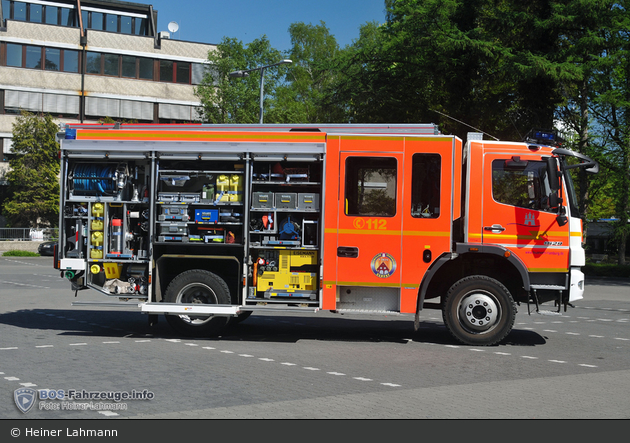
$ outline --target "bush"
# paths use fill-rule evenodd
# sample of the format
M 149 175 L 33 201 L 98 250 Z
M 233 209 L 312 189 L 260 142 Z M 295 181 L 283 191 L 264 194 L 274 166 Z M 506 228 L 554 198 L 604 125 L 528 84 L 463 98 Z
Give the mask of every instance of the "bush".
M 29 251 L 17 250 L 10 250 L 5 252 L 1 255 L 5 256 L 24 257 L 37 257 L 41 256 L 37 253 Z
M 582 269 L 585 275 L 589 276 L 606 277 L 615 277 L 630 278 L 630 265 L 622 265 L 602 263 L 593 263 L 587 262 L 586 264 Z

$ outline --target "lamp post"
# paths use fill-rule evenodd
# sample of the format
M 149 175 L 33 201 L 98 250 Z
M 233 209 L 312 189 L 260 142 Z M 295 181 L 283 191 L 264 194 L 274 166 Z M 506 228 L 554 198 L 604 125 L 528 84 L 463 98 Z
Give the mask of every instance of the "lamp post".
M 276 63 L 248 70 L 240 70 L 229 73 L 229 77 L 248 77 L 250 72 L 256 71 L 260 71 L 260 114 L 259 123 L 262 124 L 263 122 L 263 108 L 264 86 L 264 69 L 284 64 L 291 64 L 293 60 L 286 59 Z

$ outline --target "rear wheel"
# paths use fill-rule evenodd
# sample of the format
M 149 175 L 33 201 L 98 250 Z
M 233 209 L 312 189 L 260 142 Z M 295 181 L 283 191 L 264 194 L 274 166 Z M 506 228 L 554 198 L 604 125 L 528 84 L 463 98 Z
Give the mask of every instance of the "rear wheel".
M 189 270 L 175 277 L 166 289 L 165 300 L 170 303 L 195 304 L 230 304 L 229 288 L 223 279 L 208 271 L 202 270 Z M 179 333 L 188 336 L 205 336 L 216 335 L 227 325 L 229 318 L 224 316 L 204 315 L 166 315 L 166 319 L 170 326 Z
M 444 322 L 452 335 L 460 342 L 471 345 L 493 345 L 504 339 L 511 332 L 516 316 L 516 305 L 508 289 L 500 282 L 489 277 L 478 275 L 464 278 L 455 283 L 449 290 L 443 306 L 443 316 Z

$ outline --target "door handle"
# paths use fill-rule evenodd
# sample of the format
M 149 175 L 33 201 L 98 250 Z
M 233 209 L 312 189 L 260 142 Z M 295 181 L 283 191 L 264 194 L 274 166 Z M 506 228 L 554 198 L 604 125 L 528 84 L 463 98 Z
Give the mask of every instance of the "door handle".
M 506 228 L 503 227 L 499 224 L 495 224 L 491 226 L 487 226 L 483 228 L 486 231 L 498 231 L 500 232 L 505 231 Z
M 337 255 L 338 257 L 351 258 L 357 258 L 358 256 L 359 251 L 357 247 L 338 247 L 337 250 Z

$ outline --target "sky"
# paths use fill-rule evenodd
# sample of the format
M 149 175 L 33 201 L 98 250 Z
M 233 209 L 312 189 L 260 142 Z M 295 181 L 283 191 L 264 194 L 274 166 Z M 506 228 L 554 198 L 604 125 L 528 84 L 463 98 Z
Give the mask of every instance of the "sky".
M 172 39 L 213 44 L 219 44 L 224 37 L 236 38 L 245 44 L 266 35 L 272 47 L 280 51 L 290 50 L 289 26 L 293 23 L 302 22 L 318 26 L 322 20 L 342 48 L 359 38 L 359 27 L 368 22 L 384 23 L 385 17 L 384 0 L 225 0 L 221 1 L 207 0 L 135 0 L 136 3 L 151 4 L 158 13 L 158 32 L 168 31 L 168 24 L 173 21 L 178 24 L 178 31 L 170 34 Z

